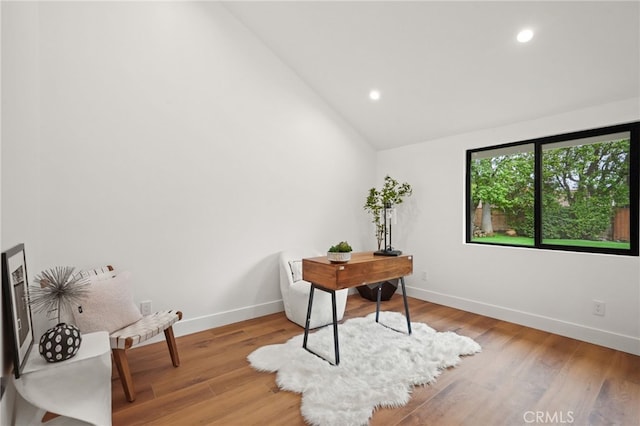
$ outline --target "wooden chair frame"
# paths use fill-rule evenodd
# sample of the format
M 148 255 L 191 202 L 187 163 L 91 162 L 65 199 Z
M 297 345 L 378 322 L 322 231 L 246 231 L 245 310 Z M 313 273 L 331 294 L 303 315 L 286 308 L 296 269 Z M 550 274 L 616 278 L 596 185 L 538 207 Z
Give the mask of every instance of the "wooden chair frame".
M 182 311 L 170 311 L 158 312 L 144 317 L 134 323 L 115 331 L 110 334 L 110 344 L 114 361 L 123 387 L 126 398 L 130 403 L 136 400 L 136 393 L 127 357 L 127 350 L 136 345 L 158 334 L 160 330 L 164 331 L 165 336 L 173 366 L 178 367 L 180 363 L 177 347 L 172 327 L 174 323 L 182 319 Z M 81 271 L 80 275 L 90 280 L 102 276 L 112 277 L 115 273 L 115 269 L 111 264 L 103 267 L 91 270 Z
M 127 350 L 131 348 L 134 343 L 132 337 L 126 337 L 124 348 L 112 348 L 112 354 L 124 391 L 126 397 L 129 402 L 133 402 L 136 398 L 136 394 L 130 369 L 127 356 Z M 177 368 L 180 364 L 179 357 L 172 326 L 168 326 L 164 331 L 166 341 L 169 351 L 173 366 Z M 182 319 L 182 311 L 177 311 L 178 320 Z

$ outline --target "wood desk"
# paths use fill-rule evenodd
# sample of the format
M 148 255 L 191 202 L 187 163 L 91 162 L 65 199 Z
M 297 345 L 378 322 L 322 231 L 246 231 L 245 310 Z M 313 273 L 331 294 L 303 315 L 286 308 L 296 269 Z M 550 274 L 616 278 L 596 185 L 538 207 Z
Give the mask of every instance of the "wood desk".
M 317 356 L 321 356 L 307 348 L 307 343 L 309 331 L 309 325 L 313 302 L 314 291 L 317 289 L 330 293 L 332 297 L 334 347 L 335 353 L 335 365 L 339 365 L 339 349 L 337 323 L 336 300 L 335 291 L 363 285 L 378 283 L 377 290 L 376 323 L 379 319 L 380 299 L 383 281 L 399 278 L 401 284 L 407 322 L 408 333 L 411 334 L 411 326 L 405 286 L 404 277 L 413 273 L 413 255 L 389 256 L 381 256 L 375 255 L 371 252 L 352 253 L 351 260 L 345 263 L 331 263 L 326 256 L 302 259 L 302 266 L 303 279 L 311 283 L 311 288 L 306 319 L 303 348 Z

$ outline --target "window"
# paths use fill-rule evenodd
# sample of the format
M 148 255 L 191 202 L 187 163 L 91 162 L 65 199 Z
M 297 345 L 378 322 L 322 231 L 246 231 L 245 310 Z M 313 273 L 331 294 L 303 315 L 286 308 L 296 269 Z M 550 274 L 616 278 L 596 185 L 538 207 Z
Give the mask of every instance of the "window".
M 640 122 L 627 124 L 467 151 L 467 242 L 474 243 L 631 255 L 638 256 L 638 175 Z
M 534 180 L 534 144 L 524 144 L 472 152 L 470 168 L 471 182 L 471 209 L 472 241 L 477 242 L 532 246 L 534 245 L 534 195 L 535 191 Z

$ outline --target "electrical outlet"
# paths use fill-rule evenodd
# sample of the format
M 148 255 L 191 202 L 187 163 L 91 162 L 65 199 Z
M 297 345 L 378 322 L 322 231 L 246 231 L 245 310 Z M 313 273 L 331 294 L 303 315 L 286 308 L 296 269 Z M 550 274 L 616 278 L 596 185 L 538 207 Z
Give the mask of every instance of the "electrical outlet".
M 140 310 L 142 315 L 145 316 L 150 315 L 152 310 L 152 302 L 151 300 L 147 300 L 145 301 L 141 301 L 140 304 Z
M 423 281 L 427 281 L 427 273 L 428 272 L 424 271 L 422 273 L 422 279 Z
M 603 301 L 597 300 L 593 300 L 593 314 L 596 315 L 601 316 L 605 316 L 606 307 L 606 303 Z

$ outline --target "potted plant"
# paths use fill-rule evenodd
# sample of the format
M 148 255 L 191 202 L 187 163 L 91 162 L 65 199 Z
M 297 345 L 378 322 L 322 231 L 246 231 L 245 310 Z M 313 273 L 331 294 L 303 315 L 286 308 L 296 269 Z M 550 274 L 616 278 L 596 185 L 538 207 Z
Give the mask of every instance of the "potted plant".
M 347 241 L 343 241 L 330 247 L 327 253 L 327 257 L 330 262 L 335 263 L 344 263 L 350 261 L 351 257 L 352 248 Z
M 400 183 L 388 175 L 384 179 L 384 183 L 381 189 L 371 188 L 367 197 L 365 205 L 363 206 L 366 211 L 372 214 L 372 221 L 375 225 L 375 234 L 379 251 L 393 248 L 388 247 L 382 248 L 382 243 L 389 231 L 385 225 L 384 215 L 386 211 L 393 209 L 395 206 L 402 203 L 405 197 L 411 196 L 412 192 L 412 186 L 406 182 Z
M 382 247 L 383 241 L 386 241 L 386 236 L 390 234 L 391 224 L 387 229 L 385 217 L 397 205 L 402 203 L 404 198 L 412 195 L 412 187 L 408 182 L 400 183 L 395 179 L 387 175 L 384 179 L 384 183 L 381 189 L 371 188 L 369 191 L 364 208 L 368 212 L 372 214 L 372 222 L 375 226 L 375 235 L 377 240 L 378 254 L 393 255 L 400 253 L 392 248 L 389 240 L 389 246 Z M 389 300 L 396 291 L 398 284 L 398 279 L 384 281 L 381 291 L 381 301 Z M 377 301 L 377 283 L 370 285 L 365 285 L 357 287 L 359 294 L 363 297 L 373 301 Z

